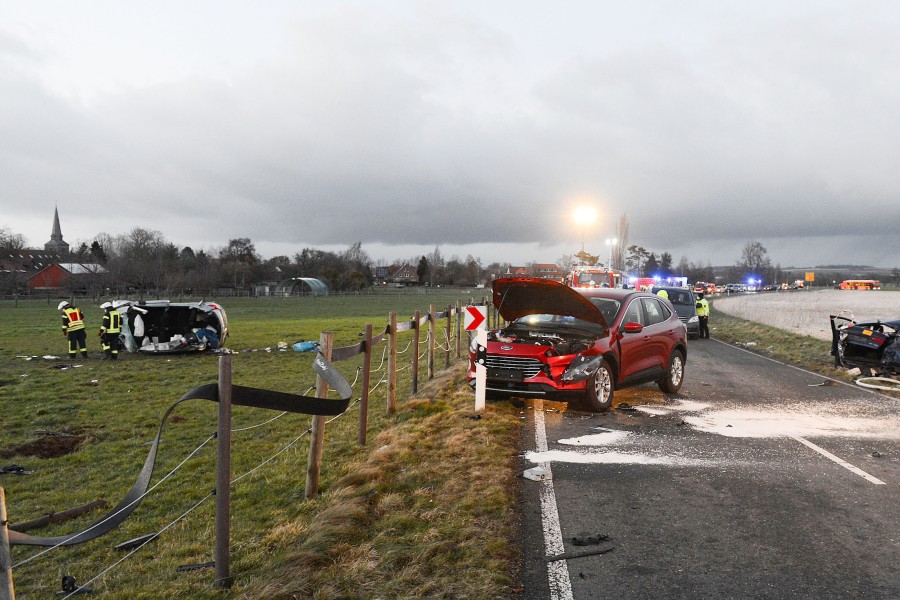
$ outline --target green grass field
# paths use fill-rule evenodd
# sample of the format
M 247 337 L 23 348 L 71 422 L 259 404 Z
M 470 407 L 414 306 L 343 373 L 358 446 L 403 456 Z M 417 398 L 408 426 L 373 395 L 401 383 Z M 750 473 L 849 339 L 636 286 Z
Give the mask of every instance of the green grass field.
M 120 527 L 101 539 L 37 556 L 39 549 L 15 546 L 12 551 L 17 598 L 53 597 L 64 574 L 84 583 L 112 567 L 91 584 L 97 598 L 516 598 L 519 553 L 517 500 L 520 480 L 514 469 L 522 425 L 520 409 L 512 403 L 490 403 L 481 420 L 473 420 L 473 397 L 464 381 L 464 361 L 452 354 L 452 368 L 443 371 L 445 351 L 437 349 L 437 377 L 427 382 L 425 356 L 419 364 L 420 393 L 410 398 L 412 349 L 400 355 L 398 413 L 386 415 L 386 385 L 378 382 L 383 373 L 382 344 L 375 353 L 367 445 L 357 445 L 359 405 L 327 424 L 319 497 L 308 501 L 304 495 L 311 417 L 238 407 L 234 410 L 231 556 L 234 584 L 228 591 L 214 588 L 212 568 L 180 572 L 177 567 L 213 561 L 215 504 L 208 496 L 214 486 L 216 405 L 203 400 L 183 403 L 166 426 L 153 483 L 165 480 Z M 164 411 L 191 387 L 216 381 L 218 358 L 213 354 L 172 356 L 123 355 L 118 362 L 99 361 L 99 338 L 90 335 L 92 357 L 86 361 L 68 361 L 55 301 L 0 302 L 0 405 L 3 426 L 0 441 L 0 466 L 16 464 L 34 472 L 30 475 L 0 475 L 12 524 L 102 499 L 115 505 L 135 480 Z M 382 332 L 393 310 L 401 322 L 435 305 L 439 311 L 469 299 L 473 291 L 407 289 L 376 296 L 221 300 L 229 315 L 234 384 L 306 394 L 314 384 L 311 354 L 274 351 L 278 343 L 318 338 L 322 330 L 335 332 L 335 347 L 357 344 L 367 323 Z M 716 313 L 712 315 L 713 336 L 788 362 L 834 376 L 827 343 Z M 103 514 L 96 511 L 78 519 L 28 532 L 45 536 L 76 532 Z M 160 537 L 129 557 L 113 547 L 132 538 L 161 531 Z M 359 393 L 359 358 L 335 364 Z M 92 334 L 101 318 L 99 307 L 82 304 Z M 413 333 L 400 333 L 400 350 L 408 346 Z M 444 340 L 445 321 L 439 319 L 437 339 Z M 170 472 L 199 447 L 199 452 L 169 476 Z M 19 356 L 61 356 L 53 361 Z M 39 451 L 60 454 L 40 458 Z
M 98 540 L 37 555 L 40 549 L 15 545 L 12 550 L 17 598 L 51 597 L 65 574 L 84 584 L 126 556 L 115 544 L 165 529 L 161 536 L 92 582 L 96 598 L 238 598 L 501 597 L 509 593 L 517 557 L 512 544 L 516 485 L 509 474 L 520 425 L 516 410 L 509 404 L 491 405 L 480 421 L 462 418 L 472 413 L 472 397 L 452 341 L 451 368 L 444 371 L 445 349 L 437 348 L 437 378 L 427 382 L 427 355 L 419 360 L 420 393 L 411 400 L 412 332 L 399 336 L 398 413 L 387 416 L 381 343 L 374 356 L 367 446 L 356 444 L 360 412 L 357 404 L 327 426 L 318 498 L 307 500 L 304 495 L 311 417 L 240 407 L 234 408 L 232 512 L 231 590 L 215 589 L 212 568 L 181 572 L 178 566 L 213 561 L 214 501 L 208 497 L 214 485 L 216 403 L 199 400 L 180 404 L 165 429 L 153 481 L 165 480 L 118 529 Z M 34 472 L 29 475 L 0 475 L 11 524 L 98 500 L 116 504 L 135 480 L 164 411 L 193 386 L 217 381 L 218 357 L 214 354 L 170 356 L 121 355 L 119 361 L 100 361 L 98 330 L 100 308 L 79 302 L 88 322 L 90 359 L 73 361 L 67 358 L 57 301 L 22 301 L 0 303 L 0 404 L 3 426 L 0 466 L 16 464 Z M 434 304 L 438 311 L 469 301 L 472 291 L 412 289 L 374 296 L 302 298 L 222 299 L 228 313 L 234 384 L 311 394 L 313 354 L 275 351 L 278 343 L 318 339 L 321 331 L 333 331 L 336 347 L 357 344 L 367 322 L 379 334 L 394 310 L 401 322 Z M 96 511 L 78 519 L 28 532 L 43 536 L 74 533 L 104 513 Z M 361 356 L 335 365 L 354 386 L 354 400 L 358 399 Z M 436 339 L 446 345 L 446 321 L 438 319 Z M 473 470 L 486 477 L 476 490 L 468 489 Z M 426 350 L 424 330 L 418 354 Z

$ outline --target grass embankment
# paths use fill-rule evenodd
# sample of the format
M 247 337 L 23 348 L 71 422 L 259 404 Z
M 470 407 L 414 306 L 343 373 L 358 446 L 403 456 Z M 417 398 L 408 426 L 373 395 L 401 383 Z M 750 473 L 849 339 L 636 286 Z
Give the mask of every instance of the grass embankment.
M 427 383 L 426 356 L 420 360 L 420 392 L 411 399 L 411 348 L 401 355 L 397 414 L 386 415 L 386 383 L 377 384 L 384 367 L 373 375 L 366 446 L 357 445 L 358 404 L 327 425 L 319 496 L 307 501 L 304 492 L 311 417 L 235 406 L 232 441 L 232 485 L 231 574 L 235 582 L 229 591 L 214 588 L 212 569 L 179 571 L 177 567 L 213 561 L 215 504 L 210 498 L 179 521 L 178 517 L 209 495 L 214 485 L 216 404 L 194 400 L 178 406 L 165 429 L 153 484 L 177 467 L 117 530 L 92 542 L 54 550 L 33 560 L 38 548 L 12 547 L 17 598 L 52 597 L 66 574 L 83 584 L 126 555 L 114 545 L 165 528 L 161 536 L 90 584 L 98 598 L 500 598 L 512 595 L 518 566 L 517 483 L 512 467 L 521 426 L 518 410 L 506 403 L 490 404 L 481 419 L 474 419 L 472 396 L 464 382 L 463 361 L 452 354 L 452 368 L 443 372 L 444 350 L 437 349 L 437 376 Z M 0 466 L 16 464 L 34 472 L 29 475 L 1 475 L 11 524 L 102 499 L 114 505 L 134 482 L 165 409 L 190 388 L 217 380 L 217 359 L 214 355 L 166 356 L 122 355 L 119 361 L 100 361 L 96 332 L 101 312 L 84 301 L 92 357 L 85 361 L 67 359 L 54 300 L 0 304 Z M 223 301 L 229 314 L 234 383 L 304 394 L 315 385 L 311 354 L 271 351 L 279 341 L 316 340 L 321 331 L 334 331 L 336 347 L 356 344 L 367 322 L 380 332 L 393 309 L 403 321 L 434 303 L 440 310 L 457 300 L 450 291 L 425 295 L 413 292 L 380 297 L 293 299 L 238 299 Z M 99 510 L 76 520 L 28 532 L 36 536 L 61 535 L 79 530 L 103 514 Z M 359 399 L 358 359 L 335 364 L 354 386 L 354 399 Z M 401 352 L 412 339 L 411 332 L 400 335 Z M 372 364 L 375 370 L 382 361 L 381 345 Z M 444 324 L 439 321 L 437 339 L 444 340 Z M 16 355 L 63 358 L 27 360 Z M 178 466 L 196 448 L 203 446 L 196 456 Z
M 782 330 L 759 323 L 738 318 L 715 309 L 715 300 L 711 305 L 710 327 L 712 337 L 741 347 L 767 357 L 836 379 L 852 382 L 853 378 L 846 369 L 834 367 L 834 359 L 831 355 L 831 342 Z

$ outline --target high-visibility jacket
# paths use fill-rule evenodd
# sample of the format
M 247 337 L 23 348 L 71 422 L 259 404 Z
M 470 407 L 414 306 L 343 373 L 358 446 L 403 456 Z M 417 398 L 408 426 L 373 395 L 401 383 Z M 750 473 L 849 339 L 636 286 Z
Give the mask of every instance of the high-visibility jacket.
M 708 301 L 704 298 L 697 301 L 697 309 L 696 311 L 698 316 L 705 317 L 709 317 L 709 305 Z
M 121 330 L 121 315 L 117 310 L 111 309 L 105 312 L 104 314 L 100 331 L 107 333 L 119 333 Z
M 85 325 L 82 313 L 77 307 L 71 307 L 71 306 L 63 310 L 62 325 L 63 333 L 67 333 L 79 330 L 84 329 Z

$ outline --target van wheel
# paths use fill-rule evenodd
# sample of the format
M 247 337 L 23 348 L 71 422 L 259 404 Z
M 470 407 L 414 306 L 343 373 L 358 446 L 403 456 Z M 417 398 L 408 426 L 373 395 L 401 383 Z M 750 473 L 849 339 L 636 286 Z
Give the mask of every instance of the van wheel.
M 672 352 L 669 360 L 669 364 L 664 377 L 659 380 L 658 384 L 661 390 L 666 393 L 675 393 L 679 391 L 682 385 L 684 376 L 684 358 L 681 352 L 676 350 Z
M 614 393 L 614 382 L 613 375 L 608 364 L 603 362 L 596 373 L 588 380 L 585 398 L 585 402 L 588 408 L 594 412 L 607 412 L 611 409 Z

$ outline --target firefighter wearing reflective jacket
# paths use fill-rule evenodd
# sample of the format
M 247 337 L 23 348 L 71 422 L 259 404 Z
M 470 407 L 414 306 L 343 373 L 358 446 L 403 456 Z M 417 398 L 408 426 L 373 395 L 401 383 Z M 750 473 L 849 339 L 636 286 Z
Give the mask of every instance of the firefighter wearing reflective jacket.
M 106 302 L 100 306 L 105 310 L 99 333 L 101 337 L 101 347 L 104 353 L 103 360 L 116 360 L 118 356 L 119 342 L 119 337 L 121 330 L 121 316 L 119 312 L 113 308 L 111 302 Z
M 68 353 L 70 358 L 75 358 L 80 350 L 81 358 L 87 358 L 86 335 L 84 319 L 80 310 L 68 302 L 64 301 L 58 305 L 58 310 L 62 311 L 62 334 L 68 338 Z
M 709 339 L 709 333 L 708 322 L 710 309 L 709 311 L 709 302 L 704 298 L 704 294 L 702 292 L 697 294 L 696 310 L 699 321 L 699 337 L 702 338 Z

